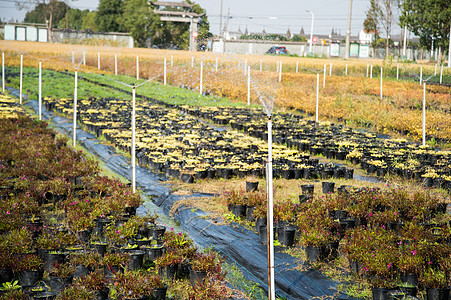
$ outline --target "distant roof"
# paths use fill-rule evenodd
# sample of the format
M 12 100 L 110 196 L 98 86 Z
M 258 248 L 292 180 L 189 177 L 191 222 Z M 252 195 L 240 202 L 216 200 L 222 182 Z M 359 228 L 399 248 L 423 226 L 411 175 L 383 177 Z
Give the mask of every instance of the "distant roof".
M 161 6 L 178 7 L 187 7 L 191 8 L 194 6 L 183 1 L 181 2 L 162 1 L 156 1 L 152 3 L 154 4 L 152 5 Z

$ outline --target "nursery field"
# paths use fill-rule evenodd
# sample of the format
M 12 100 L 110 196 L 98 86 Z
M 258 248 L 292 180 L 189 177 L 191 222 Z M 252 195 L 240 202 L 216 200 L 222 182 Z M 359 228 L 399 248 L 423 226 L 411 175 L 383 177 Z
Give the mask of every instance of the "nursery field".
M 226 248 L 246 242 L 255 261 L 265 256 L 267 240 L 267 183 L 265 179 L 268 149 L 267 116 L 271 111 L 273 150 L 275 244 L 279 247 L 276 256 L 281 265 L 291 264 L 276 274 L 276 293 L 282 299 L 448 299 L 451 280 L 451 151 L 436 146 L 448 146 L 451 138 L 451 119 L 450 70 L 432 65 L 398 64 L 388 61 L 348 61 L 262 56 L 221 56 L 208 53 L 84 47 L 69 45 L 43 45 L 36 43 L 12 43 L 1 41 L 0 47 L 5 53 L 5 83 L 11 96 L 1 96 L 0 107 L 1 129 L 8 129 L 1 141 L 2 215 L 2 256 L 15 236 L 23 237 L 27 249 L 18 249 L 7 255 L 3 267 L 13 271 L 8 279 L 19 278 L 22 289 L 9 288 L 5 293 L 30 294 L 33 284 L 24 283 L 18 257 L 33 258 L 43 272 L 43 281 L 50 284 L 55 273 L 66 271 L 74 280 L 60 287 L 54 295 L 62 299 L 89 298 L 108 288 L 107 298 L 124 299 L 127 290 L 145 299 L 262 299 L 253 289 L 237 289 L 226 276 L 223 260 L 237 265 L 265 291 L 266 266 L 240 259 L 244 248 Z M 152 200 L 179 221 L 189 234 L 175 233 L 158 221 L 158 216 L 135 216 L 134 209 L 144 201 L 126 185 L 99 175 L 99 168 L 95 161 L 70 149 L 67 138 L 48 129 L 45 123 L 22 118 L 18 89 L 23 88 L 23 103 L 36 114 L 40 94 L 45 115 L 72 120 L 74 112 L 74 70 L 77 74 L 77 128 L 94 134 L 90 139 L 112 148 L 128 161 L 134 148 L 141 175 L 155 174 L 177 200 L 169 201 L 165 193 L 159 196 L 151 186 L 138 185 L 138 190 L 151 192 Z M 427 85 L 427 145 L 420 146 L 423 90 L 415 75 L 421 65 L 423 78 L 435 82 Z M 328 72 L 321 74 L 319 122 L 315 122 L 316 72 L 322 72 L 325 64 Z M 203 244 L 210 238 L 216 238 L 211 250 L 197 250 L 199 235 Z M 75 275 L 78 258 L 86 259 L 87 274 Z M 43 261 L 58 255 L 65 257 L 56 265 Z M 267 98 L 263 109 L 258 98 L 275 97 L 273 110 Z M 385 69 L 382 100 L 378 74 Z M 142 266 L 135 267 L 134 252 L 141 253 Z M 300 278 L 308 278 L 316 288 L 307 288 Z M 394 138 L 381 134 L 395 132 L 405 135 Z M 36 65 L 40 59 L 44 68 L 40 76 Z M 150 282 L 142 290 L 132 283 Z M 217 236 L 221 227 L 231 236 Z M 21 52 L 25 68 L 19 71 Z M 248 66 L 252 71 L 248 81 L 245 71 Z M 168 296 L 159 296 L 158 289 L 163 289 Z M 73 258 L 79 249 L 87 253 Z M 230 243 L 221 240 L 233 237 L 236 241 Z M 71 297 L 77 291 L 86 296 Z M 86 239 L 81 233 L 92 230 Z M 443 75 L 434 76 L 436 69 Z M 136 91 L 136 103 L 131 97 Z M 70 240 L 64 234 L 76 237 Z
M 246 68 L 251 68 L 250 103 L 260 104 L 259 97 L 276 93 L 271 91 L 277 89 L 276 106 L 283 109 L 290 109 L 309 114 L 315 114 L 316 84 L 316 73 L 320 73 L 319 106 L 320 119 L 330 118 L 349 125 L 371 127 L 379 132 L 398 132 L 419 141 L 422 135 L 422 115 L 423 85 L 418 83 L 423 79 L 426 83 L 426 107 L 427 115 L 426 130 L 427 140 L 448 142 L 451 137 L 451 124 L 449 116 L 451 104 L 450 94 L 451 72 L 449 68 L 428 64 L 398 63 L 392 60 L 378 61 L 308 59 L 304 58 L 265 56 L 223 55 L 201 52 L 192 53 L 186 52 L 139 49 L 108 48 L 68 45 L 45 45 L 37 43 L 28 43 L 1 41 L 1 49 L 6 53 L 5 62 L 7 66 L 18 66 L 20 62 L 20 54 L 24 52 L 24 65 L 36 68 L 40 59 L 44 69 L 65 70 L 73 72 L 76 68 L 91 73 L 114 73 L 164 82 L 164 62 L 166 58 L 166 83 L 172 85 L 186 88 L 209 94 L 222 96 L 235 100 L 246 102 L 248 96 Z M 380 79 L 381 67 L 383 72 L 382 99 Z M 202 88 L 200 82 L 200 72 L 202 64 Z

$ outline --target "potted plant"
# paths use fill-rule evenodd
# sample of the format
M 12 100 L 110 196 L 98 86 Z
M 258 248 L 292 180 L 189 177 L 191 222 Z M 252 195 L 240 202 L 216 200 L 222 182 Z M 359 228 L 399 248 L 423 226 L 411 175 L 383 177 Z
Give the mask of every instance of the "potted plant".
M 209 275 L 217 274 L 221 273 L 221 266 L 223 261 L 216 253 L 209 249 L 205 251 L 197 254 L 190 261 L 190 281 L 193 286 L 200 283 Z
M 99 269 L 98 269 L 93 272 L 92 272 L 85 276 L 80 279 L 79 280 L 80 284 L 84 286 L 89 290 L 94 292 L 96 295 L 97 299 L 108 299 L 109 289 L 108 287 L 109 281 L 104 274 L 103 270 Z
M 38 255 L 34 254 L 25 254 L 19 259 L 15 269 L 17 271 L 20 273 L 20 282 L 19 280 L 21 286 L 33 286 L 37 282 L 42 279 L 44 270 L 43 269 L 43 261 Z
M 126 271 L 123 273 L 116 274 L 115 281 L 115 285 L 117 288 L 117 294 L 124 299 L 141 299 L 144 297 L 148 298 L 152 292 L 152 288 L 151 284 L 149 280 L 149 276 L 146 276 L 143 272 L 137 271 Z
M 426 288 L 427 300 L 448 300 L 450 292 L 450 284 L 448 279 L 446 273 L 440 270 L 437 270 L 433 268 L 427 268 L 424 272 L 420 277 L 420 283 Z
M 56 299 L 61 300 L 88 300 L 92 299 L 95 295 L 95 293 L 94 292 L 89 290 L 84 286 L 80 284 L 73 284 L 65 289 L 58 295 Z
M 22 300 L 27 299 L 27 295 L 26 294 L 22 289 L 17 280 L 10 282 L 3 282 L 1 287 L 0 288 L 0 295 L 2 299 L 15 300 Z
M 164 277 L 170 279 L 172 279 L 176 277 L 180 267 L 183 260 L 183 258 L 181 255 L 174 251 L 170 251 L 155 260 L 155 264 L 157 268 L 159 273 Z
M 49 273 L 49 285 L 52 291 L 58 292 L 58 293 L 62 291 L 65 287 L 69 286 L 72 282 L 73 276 L 75 272 L 75 266 L 69 262 L 61 263 L 62 264 L 56 263 L 54 264 L 52 269 Z

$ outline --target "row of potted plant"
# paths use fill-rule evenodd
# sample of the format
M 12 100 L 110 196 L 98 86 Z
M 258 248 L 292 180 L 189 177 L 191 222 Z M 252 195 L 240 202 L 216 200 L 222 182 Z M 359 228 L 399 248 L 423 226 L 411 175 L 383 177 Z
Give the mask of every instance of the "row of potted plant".
M 264 173 L 264 166 L 267 155 L 267 146 L 265 142 L 236 131 L 225 131 L 195 117 L 182 113 L 179 108 L 167 108 L 163 106 L 140 101 L 137 105 L 137 160 L 140 165 L 147 166 L 158 172 L 163 172 L 170 177 L 180 178 L 186 182 L 191 182 L 196 179 L 213 178 L 229 178 L 233 176 L 244 177 L 250 175 L 261 177 Z M 98 99 L 94 100 L 82 100 L 78 106 L 79 114 L 79 119 L 87 129 L 93 131 L 98 135 L 104 135 L 106 139 L 122 150 L 129 152 L 131 147 L 130 117 L 131 109 L 130 102 L 125 100 L 109 99 Z M 352 177 L 352 170 L 340 169 L 332 164 L 327 165 L 319 164 L 317 159 L 309 159 L 309 155 L 296 150 L 290 149 L 282 145 L 275 145 L 273 149 L 274 159 L 274 176 L 288 179 L 309 178 L 320 176 L 324 169 L 328 169 L 326 176 L 339 178 Z M 70 113 L 72 102 L 64 99 L 57 100 L 47 99 L 46 104 L 49 109 L 54 109 L 60 113 Z
M 203 299 L 198 295 L 221 296 L 231 291 L 223 283 L 225 273 L 222 269 L 222 260 L 212 251 L 200 252 L 184 234 L 171 231 L 164 235 L 166 227 L 155 224 L 156 216 L 136 216 L 136 208 L 143 203 L 138 193 L 132 193 L 130 186 L 119 181 L 98 175 L 99 167 L 95 161 L 87 158 L 83 153 L 75 151 L 66 145 L 67 139 L 59 136 L 44 123 L 18 114 L 17 118 L 0 119 L 0 213 L 2 217 L 0 221 L 0 272 L 2 284 L 7 282 L 1 292 L 3 297 L 10 299 L 24 299 L 28 297 L 57 297 L 61 299 L 144 299 L 165 299 L 166 289 L 172 278 L 165 278 L 163 269 L 175 261 L 170 259 L 176 256 L 184 266 L 191 266 L 192 272 L 206 272 L 201 280 L 193 279 L 193 287 L 186 290 L 187 297 L 191 299 Z
M 296 244 L 304 249 L 307 261 L 311 262 L 333 260 L 340 255 L 349 262 L 348 271 L 361 280 L 367 280 L 374 288 L 373 293 L 396 293 L 407 292 L 411 295 L 415 295 L 420 291 L 431 294 L 448 294 L 451 283 L 451 220 L 448 201 L 440 196 L 424 190 L 409 191 L 401 188 L 392 188 L 385 190 L 374 188 L 354 188 L 346 185 L 339 188 L 337 193 L 313 195 L 313 185 L 304 185 L 300 203 L 289 199 L 284 200 L 276 199 L 274 205 L 275 238 L 277 237 L 281 245 L 289 246 Z M 248 220 L 255 222 L 255 229 L 261 236 L 262 242 L 266 244 L 266 211 L 267 205 L 265 192 L 248 192 L 238 189 L 228 192 L 223 195 L 235 215 L 243 218 L 247 215 Z M 448 299 L 429 296 L 429 299 Z

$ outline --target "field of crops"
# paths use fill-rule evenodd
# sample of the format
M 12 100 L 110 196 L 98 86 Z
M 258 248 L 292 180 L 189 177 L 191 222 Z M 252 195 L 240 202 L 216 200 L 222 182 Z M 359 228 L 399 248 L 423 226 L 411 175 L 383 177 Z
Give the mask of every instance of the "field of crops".
M 0 41 L 0 48 L 5 54 L 5 81 L 9 92 L 17 98 L 20 85 L 20 57 L 23 52 L 22 84 L 25 104 L 36 111 L 38 95 L 42 94 L 42 105 L 49 116 L 71 120 L 74 112 L 74 71 L 78 71 L 77 126 L 94 134 L 90 139 L 114 147 L 119 154 L 128 157 L 135 144 L 137 164 L 171 183 L 174 194 L 188 196 L 176 202 L 166 201 L 167 195 L 152 199 L 179 220 L 193 238 L 217 237 L 219 227 L 236 228 L 236 243 L 224 242 L 231 247 L 245 240 L 257 262 L 267 241 L 266 165 L 268 147 L 267 114 L 271 113 L 273 128 L 274 215 L 276 244 L 284 247 L 277 254 L 278 259 L 296 261 L 289 270 L 282 270 L 276 283 L 279 296 L 290 299 L 319 296 L 301 284 L 287 280 L 285 276 L 308 276 L 312 266 L 340 284 L 331 291 L 325 291 L 326 283 L 317 277 L 313 279 L 322 295 L 333 298 L 344 293 L 359 299 L 422 299 L 434 299 L 433 295 L 448 293 L 451 282 L 451 224 L 449 195 L 451 191 L 451 151 L 447 150 L 451 139 L 451 70 L 426 64 L 399 64 L 388 61 L 329 60 L 270 56 L 231 56 L 208 53 L 133 49 L 100 48 L 68 45 L 50 45 Z M 204 281 L 207 294 L 238 293 L 227 289 L 219 258 L 212 252 L 195 254 L 192 247 L 183 248 L 183 239 L 171 235 L 165 244 L 167 250 L 172 242 L 181 248 L 176 251 L 170 250 L 156 265 L 165 260 L 176 260 L 181 273 L 187 258 L 214 259 L 210 280 Z M 259 263 L 244 260 L 243 246 L 228 251 L 219 247 L 229 261 L 238 265 L 264 287 L 265 270 L 256 272 Z M 117 202 L 100 197 L 95 210 L 82 212 L 96 220 L 114 206 L 113 217 L 121 218 Z M 172 277 L 166 279 L 171 295 L 200 299 L 195 285 L 177 290 Z M 423 86 L 419 84 L 419 67 L 426 83 L 426 145 L 421 146 Z M 0 115 L 16 119 L 17 99 L 6 97 L 1 101 Z M 20 187 L 16 179 L 21 169 L 12 164 L 7 165 L 15 174 L 1 173 L 5 183 Z M 53 176 L 52 168 L 40 160 L 40 167 L 30 170 L 38 179 L 40 175 Z M 115 233 L 122 230 L 118 225 L 107 232 L 101 240 L 113 250 Z M 319 122 L 315 122 L 317 71 L 319 75 Z M 244 290 L 243 299 L 261 299 L 252 291 Z M 148 186 L 137 187 L 150 192 L 152 197 L 159 193 Z M 391 138 L 381 133 L 401 133 L 405 137 Z M 132 106 L 132 91 L 136 91 L 136 106 Z M 40 76 L 37 67 L 40 60 L 44 70 Z M 71 198 L 78 194 L 67 185 Z M 71 205 L 71 201 L 62 201 L 61 207 Z M 196 232 L 199 221 L 206 224 Z M 204 193 L 212 197 L 189 196 Z M 249 189 L 247 183 L 253 184 L 256 190 Z M 245 73 L 248 66 L 251 70 L 250 77 Z M 381 68 L 384 73 L 381 92 Z M 131 121 L 131 116 L 136 119 L 136 128 Z M 113 292 L 122 277 L 118 276 Z M 134 241 L 142 237 L 133 234 Z M 38 87 L 42 76 L 42 90 Z M 131 138 L 136 131 L 136 142 Z M 110 293 L 112 300 L 118 296 Z
M 450 68 L 438 68 L 433 65 L 398 64 L 392 61 L 333 61 L 287 57 L 263 56 L 259 57 L 245 56 L 218 55 L 211 53 L 196 53 L 134 49 L 101 48 L 66 45 L 47 45 L 7 42 L 2 40 L 2 51 L 6 52 L 6 65 L 19 66 L 20 53 L 26 52 L 23 65 L 37 67 L 38 59 L 42 59 L 43 68 L 73 71 L 78 67 L 82 71 L 93 73 L 111 72 L 137 77 L 137 55 L 139 63 L 138 71 L 139 78 L 152 79 L 160 82 L 164 82 L 164 58 L 167 63 L 167 84 L 200 91 L 200 66 L 203 62 L 203 92 L 247 102 L 247 79 L 244 67 L 251 66 L 251 87 L 250 98 L 252 103 L 259 104 L 259 95 L 275 96 L 275 105 L 281 108 L 292 109 L 311 114 L 315 113 L 316 85 L 316 72 L 323 72 L 326 65 L 325 87 L 323 89 L 323 74 L 320 74 L 319 111 L 319 118 L 330 118 L 352 125 L 367 127 L 372 127 L 380 132 L 398 132 L 420 141 L 422 134 L 422 114 L 423 86 L 419 84 L 420 67 L 422 67 L 422 80 L 428 79 L 426 89 L 426 132 L 428 139 L 447 141 L 451 140 L 451 122 L 449 116 L 451 109 L 451 97 L 450 92 L 451 72 Z M 384 70 L 382 100 L 380 96 L 380 68 Z M 282 75 L 278 83 L 278 60 L 282 61 Z M 443 71 L 442 82 L 449 85 L 438 85 L 441 70 Z M 396 80 L 397 66 L 399 70 L 399 77 L 404 80 Z M 372 78 L 368 75 L 368 70 L 373 70 Z M 85 55 L 85 65 L 83 65 L 83 51 Z

